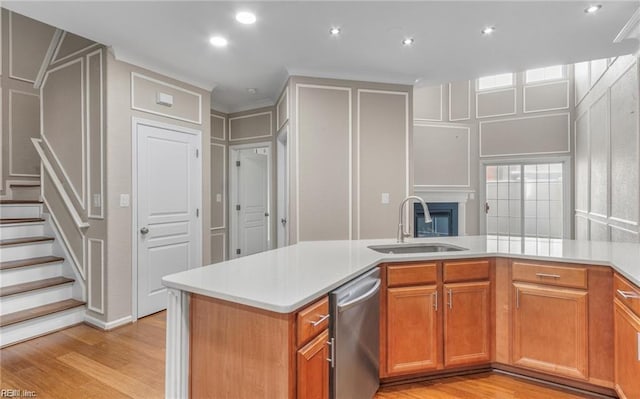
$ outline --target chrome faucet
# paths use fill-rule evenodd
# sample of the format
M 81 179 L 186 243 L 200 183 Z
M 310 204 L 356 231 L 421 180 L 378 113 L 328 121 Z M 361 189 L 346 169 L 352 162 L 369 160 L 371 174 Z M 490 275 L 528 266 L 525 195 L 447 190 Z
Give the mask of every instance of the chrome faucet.
M 428 207 L 422 198 L 415 196 L 407 196 L 401 203 L 399 207 L 399 220 L 397 238 L 397 243 L 404 243 L 405 236 L 410 238 L 411 234 L 404 231 L 403 216 L 403 211 L 405 203 L 411 200 L 415 200 L 420 202 L 423 208 L 424 213 L 424 217 L 425 223 L 429 223 L 433 221 L 432 220 Z

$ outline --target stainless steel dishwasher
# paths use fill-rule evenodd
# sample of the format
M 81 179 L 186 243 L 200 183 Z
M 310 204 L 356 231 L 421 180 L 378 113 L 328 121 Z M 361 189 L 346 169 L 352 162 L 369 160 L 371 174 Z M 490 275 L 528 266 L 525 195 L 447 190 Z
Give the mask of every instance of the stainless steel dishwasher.
M 379 386 L 379 332 L 380 272 L 379 268 L 375 268 L 332 292 L 329 297 L 331 314 L 330 323 L 331 364 L 330 389 L 332 399 L 371 399 L 375 394 Z

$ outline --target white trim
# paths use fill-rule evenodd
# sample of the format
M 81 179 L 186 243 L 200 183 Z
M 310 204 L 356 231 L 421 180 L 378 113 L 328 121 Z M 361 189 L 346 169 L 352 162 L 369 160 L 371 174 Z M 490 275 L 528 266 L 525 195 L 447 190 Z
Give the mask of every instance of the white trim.
M 68 32 L 64 31 L 59 41 L 51 60 L 51 64 L 55 64 L 61 62 L 65 60 L 73 57 L 83 52 L 88 50 L 93 47 L 100 45 L 100 43 L 95 42 L 81 49 L 74 52 L 63 57 L 58 59 L 59 52 L 61 47 Z
M 468 166 L 467 171 L 467 185 L 428 185 L 414 184 L 414 188 L 435 188 L 448 187 L 471 188 L 471 182 L 470 178 L 471 174 L 471 129 L 469 126 L 459 125 L 442 125 L 434 124 L 418 123 L 414 123 L 414 128 L 415 126 L 422 127 L 435 127 L 439 128 L 460 129 L 467 129 L 467 162 Z M 414 129 L 414 136 L 416 133 Z M 415 177 L 414 180 L 415 183 Z
M 86 175 L 86 146 L 85 137 L 86 133 L 85 116 L 85 81 L 84 58 L 79 58 L 51 69 L 46 72 L 40 91 L 41 137 L 48 148 L 61 171 L 63 176 L 80 206 L 82 210 L 86 209 L 85 197 Z M 80 78 L 81 84 L 80 90 L 81 94 L 81 145 L 82 151 L 81 170 L 81 187 L 80 191 L 82 195 L 79 195 L 76 189 L 72 183 L 63 165 L 45 135 L 44 122 L 44 106 L 43 91 L 46 85 L 46 82 L 50 74 L 76 63 L 80 63 L 81 74 Z
M 223 261 L 225 261 L 228 259 L 227 256 L 226 234 L 226 232 L 225 231 L 218 231 L 210 233 L 210 238 L 216 236 L 222 236 L 223 244 Z M 211 260 L 208 261 L 211 262 Z
M 579 104 L 587 97 L 591 90 L 591 65 L 590 61 L 585 61 L 579 63 L 573 64 L 573 72 L 574 94 L 574 108 L 578 108 Z M 587 67 L 587 89 L 582 97 L 578 99 L 578 91 L 576 81 L 575 65 L 584 63 Z
M 591 127 L 591 118 L 592 110 L 597 103 L 604 99 L 605 103 L 605 139 L 607 147 L 606 150 L 606 169 L 605 167 L 606 183 L 605 214 L 592 211 L 593 202 L 589 201 L 589 215 L 604 218 L 606 221 L 611 212 L 611 157 L 610 112 L 611 103 L 610 88 L 608 88 L 588 106 L 589 118 L 589 172 L 589 186 L 590 198 L 593 191 L 591 178 L 593 177 L 591 164 L 593 159 L 592 152 L 593 148 L 591 145 L 592 134 Z
M 165 373 L 165 398 L 185 399 L 189 397 L 189 385 L 190 350 L 189 346 L 190 336 L 190 294 L 176 289 L 168 288 L 167 291 L 168 302 L 166 328 L 166 350 Z
M 360 210 L 361 196 L 360 192 L 361 186 L 361 164 L 360 146 L 361 142 L 360 133 L 360 129 L 361 125 L 360 120 L 361 98 L 360 93 L 386 94 L 405 96 L 405 196 L 409 196 L 410 184 L 410 158 L 409 131 L 410 127 L 409 114 L 409 93 L 401 91 L 378 90 L 368 89 L 356 89 L 357 108 L 356 109 L 356 176 L 356 202 L 355 200 L 357 222 L 356 227 L 356 238 L 360 240 L 361 234 L 361 217 Z M 350 155 L 350 164 L 353 163 Z M 349 218 L 352 219 L 351 213 Z M 352 225 L 349 229 L 352 230 Z M 352 239 L 351 234 L 349 239 Z
M 523 87 L 523 114 L 551 111 L 568 109 L 570 105 L 570 93 L 569 86 L 570 88 L 569 80 L 555 80 L 557 81 L 550 82 L 531 84 L 527 85 Z M 533 88 L 537 87 L 554 85 L 558 85 L 561 84 L 566 84 L 566 105 L 564 106 L 552 108 L 546 108 L 531 110 L 527 110 L 526 100 L 527 94 L 527 88 Z
M 574 119 L 574 125 L 574 166 L 576 162 L 577 150 L 577 125 L 579 120 L 586 116 L 587 118 L 587 132 L 586 136 L 587 148 L 587 168 L 586 172 L 587 182 L 587 193 L 589 194 L 586 199 L 587 205 L 587 209 L 590 209 L 590 193 L 591 171 L 591 167 L 590 156 L 591 152 L 590 129 L 590 113 L 588 109 Z M 588 210 L 581 210 L 576 207 L 575 201 L 577 197 L 577 186 L 575 186 L 574 191 L 574 209 L 576 212 L 580 212 L 584 214 L 584 215 L 588 215 Z
M 33 138 L 31 140 L 35 147 L 41 161 L 41 170 L 45 168 L 49 175 L 65 206 L 69 212 L 74 222 L 76 227 L 79 231 L 89 227 L 89 223 L 84 221 L 76 209 L 66 191 L 62 183 L 55 173 L 55 171 L 44 153 L 42 146 L 42 140 Z M 44 199 L 44 176 L 41 172 L 41 194 Z
M 631 226 L 637 226 L 640 224 L 636 221 L 633 221 L 615 217 L 611 216 L 608 219 L 609 223 L 613 222 L 616 223 L 623 224 Z
M 53 36 L 37 75 L 34 84 L 34 89 L 40 89 L 47 69 L 52 62 L 53 57 L 55 49 L 59 44 L 64 34 L 64 31 L 60 29 L 56 29 Z
M 104 96 L 103 77 L 103 65 L 102 48 L 86 55 L 87 62 L 86 65 L 86 111 L 86 127 L 87 145 L 86 149 L 87 157 L 87 193 L 88 201 L 87 203 L 88 219 L 104 219 L 104 145 L 104 108 L 103 100 Z M 97 214 L 92 214 L 92 208 L 93 198 L 91 180 L 91 147 L 90 112 L 88 112 L 90 107 L 90 58 L 96 55 L 99 55 L 100 69 L 100 136 L 100 193 L 101 201 L 100 212 Z
M 508 118 L 492 121 L 483 121 L 479 122 L 479 156 L 484 158 L 499 157 L 526 156 L 551 155 L 565 154 L 571 152 L 571 136 L 570 113 L 556 113 L 554 114 L 550 114 L 531 116 L 524 117 Z M 518 120 L 538 118 L 543 118 L 555 116 L 558 116 L 563 114 L 567 119 L 567 151 L 540 152 L 530 153 L 495 154 L 486 155 L 482 153 L 482 124 L 499 123 L 512 120 Z
M 53 212 L 49 212 L 51 219 L 54 223 L 56 229 L 60 235 L 68 252 L 72 259 L 71 259 L 73 264 L 80 275 L 83 281 L 87 281 L 86 276 L 85 264 L 80 262 L 76 254 L 75 254 L 65 233 Z M 83 243 L 82 244 L 83 250 L 81 255 L 84 262 L 85 255 L 84 251 L 86 240 L 86 236 L 82 231 L 78 230 L 81 235 Z M 49 202 L 46 198 L 44 194 L 44 188 L 43 186 L 42 195 L 42 199 L 45 206 L 50 210 L 51 208 Z
M 631 230 L 620 226 L 609 224 L 610 230 L 610 239 L 612 238 L 611 229 L 613 229 L 621 231 L 632 234 L 636 236 L 639 236 L 640 233 L 637 231 Z
M 223 184 L 222 199 L 223 217 L 221 226 L 211 226 L 209 230 L 214 230 L 225 229 L 226 227 L 227 199 L 226 201 L 227 193 L 227 145 L 218 143 L 212 142 L 211 141 L 210 146 L 218 146 L 223 148 Z M 215 201 L 212 197 L 210 201 Z
M 640 8 L 638 8 L 633 14 L 613 40 L 613 43 L 619 43 L 626 39 L 630 38 L 630 36 L 633 30 L 640 22 Z
M 267 250 L 274 248 L 274 238 L 272 232 L 273 224 L 272 207 L 274 200 L 272 197 L 274 184 L 273 179 L 273 146 L 271 141 L 230 145 L 228 149 L 229 153 L 228 161 L 229 165 L 229 204 L 237 204 L 237 169 L 234 165 L 238 151 L 247 149 L 268 147 L 267 164 L 267 211 L 270 215 L 267 219 Z M 228 229 L 230 248 L 229 254 L 231 259 L 236 258 L 237 240 L 237 231 L 238 227 L 237 212 L 234 206 L 229 208 L 229 224 Z
M 9 177 L 33 177 L 37 178 L 41 176 L 38 174 L 14 173 L 13 170 L 13 153 L 14 155 L 13 146 L 13 104 L 12 97 L 13 93 L 17 93 L 38 98 L 40 97 L 36 94 L 12 89 L 8 89 L 8 96 L 9 100 L 7 106 L 8 104 L 8 131 L 9 153 Z
M 14 75 L 13 68 L 13 24 L 12 19 L 13 11 L 8 10 L 8 36 L 9 46 L 7 60 L 8 58 L 9 72 L 9 78 L 21 81 L 31 83 L 36 82 L 27 78 L 21 77 Z
M 283 91 L 279 99 L 276 104 L 276 110 L 275 108 L 276 118 L 276 126 L 277 126 L 276 130 L 279 131 L 283 127 L 285 123 L 289 121 L 289 103 L 288 88 L 288 84 Z M 286 112 L 284 121 L 280 121 L 280 107 L 284 99 L 286 99 Z
M 172 119 L 193 123 L 198 125 L 202 125 L 202 96 L 197 93 L 163 81 L 149 77 L 140 73 L 135 72 L 131 72 L 131 109 L 165 117 Z M 152 82 L 156 84 L 189 94 L 198 98 L 198 119 L 196 120 L 173 115 L 136 106 L 135 101 L 135 79 L 138 78 Z
M 414 113 L 414 121 L 418 121 L 437 122 L 442 122 L 443 120 L 443 84 L 442 84 L 438 86 L 440 90 L 440 94 L 439 107 L 440 113 L 439 111 L 440 116 L 439 119 L 423 118 L 416 118 L 415 115 L 415 110 Z
M 87 241 L 87 257 L 88 261 L 87 274 L 87 288 L 88 292 L 87 297 L 87 308 L 92 311 L 100 314 L 104 314 L 105 289 L 104 244 L 104 240 L 100 239 L 90 238 Z M 94 307 L 91 300 L 92 298 L 92 287 L 92 252 L 91 247 L 92 242 L 96 242 L 100 244 L 100 260 L 101 258 L 100 273 L 101 297 L 100 308 Z
M 95 327 L 108 331 L 120 326 L 134 322 L 131 315 L 120 318 L 109 322 L 105 322 L 87 314 L 85 316 L 85 322 Z
M 448 111 L 449 117 L 449 121 L 453 122 L 458 121 L 470 120 L 471 118 L 471 82 L 470 80 L 466 83 L 468 83 L 467 104 L 468 105 L 467 110 L 467 117 L 465 118 L 459 118 L 453 119 L 451 115 L 451 87 L 452 83 L 448 83 L 448 99 L 449 107 Z
M 306 88 L 344 91 L 348 92 L 348 145 L 348 150 L 349 158 L 348 163 L 349 199 L 348 198 L 349 227 L 348 236 L 350 241 L 353 236 L 353 141 L 353 114 L 352 107 L 353 97 L 352 88 L 341 86 L 317 85 L 312 84 L 296 83 L 295 88 L 296 94 L 295 99 L 296 103 L 295 114 L 295 147 L 296 157 L 295 161 L 296 181 L 296 242 L 300 242 L 300 184 L 299 162 L 300 158 L 299 139 L 300 134 L 299 129 L 299 122 L 300 118 L 299 109 L 299 90 L 301 87 Z M 408 107 L 406 112 L 409 112 Z
M 222 141 L 226 141 L 226 139 L 227 121 L 226 123 L 227 118 L 210 112 L 210 116 L 215 118 L 222 119 L 223 123 L 223 132 L 222 138 L 211 135 L 210 137 L 215 140 Z
M 228 122 L 229 129 L 228 127 L 229 133 L 229 142 L 234 142 L 251 140 L 260 138 L 273 137 L 273 111 L 266 111 L 264 112 L 259 112 L 236 117 L 228 118 L 229 124 Z M 269 134 L 267 135 L 254 136 L 243 138 L 232 138 L 232 121 L 238 119 L 242 119 L 254 117 L 264 115 L 269 114 Z
M 177 125 L 174 125 L 133 116 L 132 121 L 131 139 L 132 141 L 132 164 L 132 191 L 130 196 L 131 212 L 131 228 L 132 238 L 131 242 L 132 246 L 131 258 L 132 264 L 132 308 L 132 318 L 135 322 L 138 318 L 138 281 L 137 277 L 138 273 L 138 223 L 137 194 L 138 186 L 137 171 L 138 166 L 137 149 L 138 134 L 137 125 L 145 125 L 157 128 L 196 136 L 200 138 L 198 142 L 200 153 L 202 153 L 202 131 Z M 202 204 L 202 187 L 203 169 L 202 154 L 196 159 L 198 164 L 195 179 L 197 183 L 196 194 L 196 206 L 200 211 L 200 216 L 195 218 L 195 224 L 196 254 L 195 265 L 202 265 L 203 234 L 202 221 L 204 214 Z
M 513 115 L 517 114 L 517 91 L 516 87 L 510 87 L 505 89 L 489 90 L 477 91 L 475 97 L 476 119 L 483 119 L 496 117 Z M 498 114 L 479 115 L 479 110 L 478 106 L 479 102 L 479 96 L 481 95 L 499 93 L 504 92 L 513 91 L 513 112 L 510 112 Z

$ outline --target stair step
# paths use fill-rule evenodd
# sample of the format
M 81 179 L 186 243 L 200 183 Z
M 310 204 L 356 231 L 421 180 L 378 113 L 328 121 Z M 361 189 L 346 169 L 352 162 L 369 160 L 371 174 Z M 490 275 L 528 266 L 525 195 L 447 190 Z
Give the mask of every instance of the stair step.
M 20 205 L 25 204 L 23 205 L 43 204 L 43 201 L 37 200 L 27 200 L 14 199 L 10 200 L 0 200 L 0 205 Z
M 68 299 L 61 301 L 52 303 L 4 315 L 0 316 L 0 327 L 3 327 L 48 315 L 63 311 L 77 307 L 83 306 L 87 303 L 73 299 Z
M 11 188 L 31 188 L 40 187 L 40 184 L 38 183 L 13 183 L 9 184 L 10 189 Z
M 14 224 L 35 223 L 43 222 L 46 220 L 42 218 L 3 218 L 1 219 L 0 220 L 0 225 Z
M 64 258 L 55 256 L 45 256 L 41 257 L 37 257 L 31 258 L 21 259 L 10 261 L 0 262 L 0 270 L 4 270 L 31 266 L 49 264 L 60 263 L 64 261 Z
M 0 288 L 0 297 L 2 297 L 33 291 L 45 288 L 52 287 L 65 284 L 74 282 L 76 280 L 69 278 L 64 277 L 59 277 L 51 278 L 35 281 L 19 284 L 9 286 Z
M 36 236 L 34 237 L 23 237 L 15 238 L 0 240 L 0 247 L 7 246 L 27 244 L 34 243 L 52 241 L 55 239 L 53 237 L 43 236 Z

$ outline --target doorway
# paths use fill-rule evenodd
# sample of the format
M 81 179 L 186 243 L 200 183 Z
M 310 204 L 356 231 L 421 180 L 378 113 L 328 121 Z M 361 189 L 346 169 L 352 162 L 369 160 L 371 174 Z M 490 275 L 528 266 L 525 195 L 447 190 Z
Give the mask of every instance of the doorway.
M 200 215 L 201 205 L 202 164 L 200 155 L 201 147 L 201 132 L 176 126 L 134 118 L 133 123 L 133 252 L 134 317 L 138 318 L 163 310 L 167 305 L 167 291 L 161 281 L 162 277 L 201 265 L 202 232 Z M 126 200 L 121 195 L 121 203 Z
M 287 246 L 289 241 L 287 224 L 288 222 L 289 196 L 288 190 L 289 168 L 288 141 L 288 126 L 285 126 L 278 135 L 277 140 L 277 222 L 277 248 Z
M 270 142 L 230 146 L 230 229 L 231 259 L 265 251 L 271 248 L 272 243 L 271 230 L 271 194 L 272 146 Z

